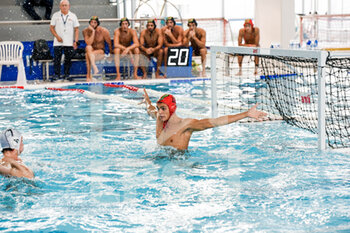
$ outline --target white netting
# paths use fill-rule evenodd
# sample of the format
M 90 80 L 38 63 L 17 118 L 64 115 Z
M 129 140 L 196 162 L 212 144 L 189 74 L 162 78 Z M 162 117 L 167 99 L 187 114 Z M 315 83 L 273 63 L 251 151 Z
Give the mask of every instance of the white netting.
M 350 75 L 350 54 L 328 53 L 324 51 L 296 50 L 284 50 L 272 49 L 213 47 L 212 56 L 216 55 L 217 74 L 216 81 L 217 103 L 237 104 L 243 107 L 252 105 L 257 102 L 261 103 L 261 109 L 271 114 L 281 116 L 287 123 L 310 131 L 322 136 L 324 131 L 325 138 L 319 141 L 327 141 L 329 146 L 333 148 L 339 148 L 350 147 L 350 131 L 349 127 L 350 111 L 349 79 Z M 247 60 L 242 66 L 243 75 L 236 75 L 237 69 L 236 56 L 243 55 Z M 259 75 L 254 75 L 254 57 L 259 57 Z M 218 108 L 219 115 L 229 114 L 232 110 Z
M 339 48 L 350 47 L 350 14 L 346 15 L 314 15 L 300 16 L 300 29 L 302 29 L 300 32 L 300 39 L 305 43 L 309 40 L 318 40 L 318 47 L 323 48 Z
M 206 32 L 206 37 L 207 46 L 220 45 L 226 46 L 231 45 L 233 45 L 233 38 L 229 23 L 226 19 L 222 18 L 209 18 L 207 19 L 196 19 L 197 23 L 198 23 L 198 27 L 202 28 L 207 31 Z M 187 28 L 187 19 L 185 19 L 181 22 L 183 22 L 183 27 L 185 31 Z

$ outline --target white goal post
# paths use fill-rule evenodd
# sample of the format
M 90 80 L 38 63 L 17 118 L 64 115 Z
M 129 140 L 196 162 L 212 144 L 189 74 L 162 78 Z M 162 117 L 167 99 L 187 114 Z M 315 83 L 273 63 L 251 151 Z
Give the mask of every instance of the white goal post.
M 211 78 L 211 89 L 212 101 L 211 105 L 212 109 L 212 117 L 217 117 L 218 112 L 217 87 L 216 83 L 217 79 L 217 56 L 219 53 L 232 54 L 240 54 L 250 56 L 268 56 L 283 57 L 308 58 L 317 59 L 317 87 L 318 91 L 317 106 L 317 115 L 318 121 L 317 123 L 318 127 L 317 131 L 318 135 L 318 147 L 321 151 L 326 149 L 326 140 L 325 117 L 325 103 L 326 99 L 325 94 L 325 80 L 323 76 L 323 69 L 325 66 L 327 57 L 329 53 L 327 51 L 317 50 L 298 50 L 276 49 L 265 48 L 249 47 L 234 47 L 214 46 L 210 46 Z

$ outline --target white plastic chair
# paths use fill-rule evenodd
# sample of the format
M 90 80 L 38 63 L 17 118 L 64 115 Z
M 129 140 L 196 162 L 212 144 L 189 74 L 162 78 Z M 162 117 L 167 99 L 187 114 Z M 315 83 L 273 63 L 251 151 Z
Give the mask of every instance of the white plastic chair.
M 24 69 L 24 65 L 22 57 L 23 55 L 23 51 L 24 47 L 22 43 L 18 41 L 3 41 L 1 42 L 0 43 L 0 81 L 1 79 L 2 65 L 14 65 L 18 67 L 17 85 L 25 85 L 27 84 L 25 71 Z

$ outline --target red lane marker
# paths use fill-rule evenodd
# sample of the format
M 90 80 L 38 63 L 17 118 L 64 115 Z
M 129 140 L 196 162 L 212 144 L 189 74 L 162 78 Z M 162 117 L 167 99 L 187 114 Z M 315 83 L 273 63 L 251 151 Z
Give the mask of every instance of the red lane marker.
M 13 88 L 24 89 L 24 86 L 0 86 L 0 89 L 7 88 Z
M 84 93 L 86 91 L 82 89 L 71 89 L 57 88 L 45 88 L 49 90 L 62 91 L 76 91 L 80 93 Z
M 123 85 L 109 84 L 104 84 L 104 86 L 116 88 L 125 88 L 135 92 L 137 92 L 139 88 L 132 86 L 128 85 L 124 85 L 123 83 Z
M 124 88 L 129 89 L 129 90 L 137 92 L 139 88 L 132 86 L 128 85 L 124 85 Z
M 104 84 L 104 86 L 116 88 L 121 88 L 125 85 L 121 84 L 123 85 L 109 84 Z

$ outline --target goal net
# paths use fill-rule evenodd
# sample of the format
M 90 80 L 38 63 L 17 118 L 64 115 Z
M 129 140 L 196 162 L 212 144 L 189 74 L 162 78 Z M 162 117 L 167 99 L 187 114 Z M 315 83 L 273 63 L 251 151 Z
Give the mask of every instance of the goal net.
M 318 40 L 318 47 L 323 48 L 329 48 L 350 47 L 350 14 L 336 15 L 315 15 L 313 14 L 311 15 L 300 16 L 300 24 L 299 30 L 300 39 L 301 45 L 304 41 L 305 43 L 309 40 Z
M 212 85 L 212 103 L 213 116 L 234 113 L 247 109 L 257 102 L 260 103 L 259 108 L 269 114 L 267 120 L 275 120 L 282 119 L 290 124 L 310 131 L 317 134 L 319 139 L 319 146 L 322 150 L 327 142 L 331 148 L 341 148 L 350 147 L 350 94 L 347 90 L 350 84 L 350 60 L 349 55 L 336 56 L 336 54 L 325 51 L 268 49 L 241 47 L 211 47 Z M 239 56 L 243 56 L 243 62 L 241 72 L 237 61 Z M 256 70 L 255 62 L 258 62 L 258 75 L 254 74 Z
M 199 28 L 203 28 L 206 32 L 206 45 L 209 46 L 224 46 L 233 45 L 233 36 L 229 23 L 226 19 L 222 18 L 196 18 L 197 23 Z M 181 21 L 184 30 L 188 29 L 187 25 L 188 19 L 184 19 Z

